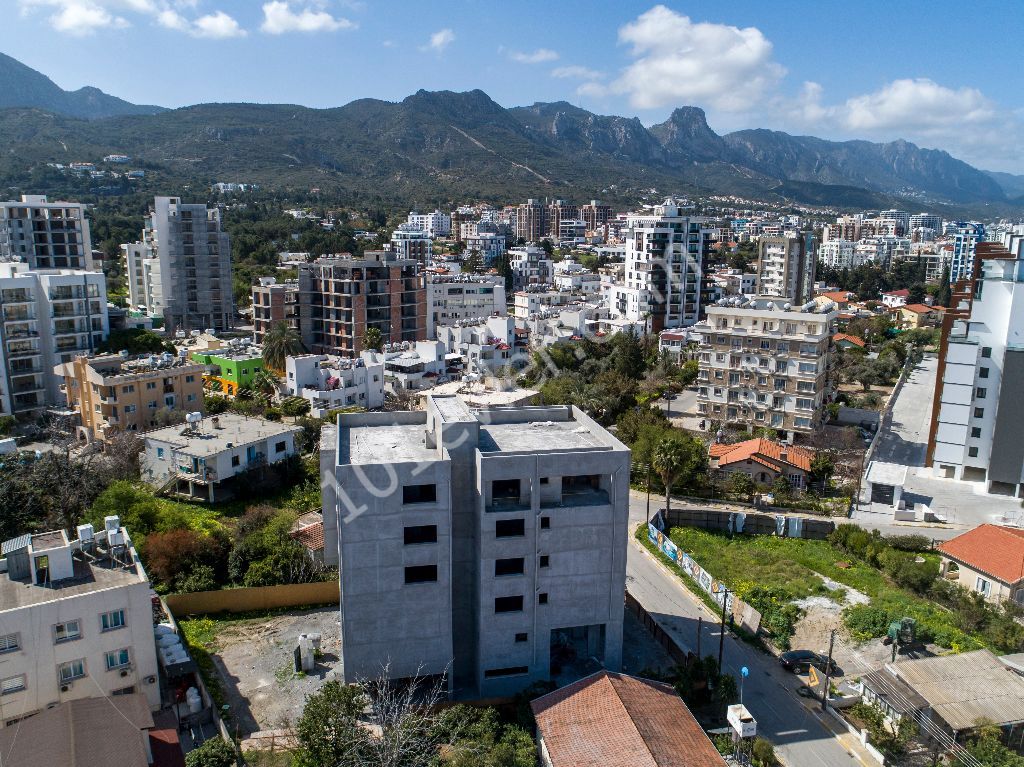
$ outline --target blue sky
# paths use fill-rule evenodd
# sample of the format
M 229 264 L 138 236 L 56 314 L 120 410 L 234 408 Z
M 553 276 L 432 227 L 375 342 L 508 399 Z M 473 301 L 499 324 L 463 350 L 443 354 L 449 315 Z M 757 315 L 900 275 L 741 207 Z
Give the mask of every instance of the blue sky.
M 0 0 L 7 32 L 0 40 L 0 50 L 43 72 L 66 89 L 92 85 L 131 101 L 173 107 L 212 101 L 289 102 L 318 107 L 337 106 L 364 96 L 396 101 L 419 89 L 483 89 L 504 106 L 563 99 L 599 113 L 637 115 L 646 125 L 663 120 L 677 105 L 705 107 L 711 126 L 720 132 L 747 127 L 765 127 L 832 138 L 903 139 L 945 150 L 982 168 L 1024 173 L 1024 69 L 1019 64 L 1017 36 L 1024 20 L 1024 2 L 1017 0 L 950 1 L 794 0 L 666 3 L 596 0 L 489 2 L 481 0 L 75 0 Z

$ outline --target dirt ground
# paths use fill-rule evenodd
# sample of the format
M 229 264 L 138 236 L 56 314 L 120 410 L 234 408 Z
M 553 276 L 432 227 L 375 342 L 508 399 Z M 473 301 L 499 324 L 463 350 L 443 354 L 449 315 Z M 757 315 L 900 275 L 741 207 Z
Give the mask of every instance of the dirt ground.
M 217 636 L 217 651 L 212 654 L 222 677 L 233 717 L 243 737 L 254 732 L 289 728 L 299 719 L 307 696 L 313 693 L 330 677 L 339 658 L 340 640 L 339 616 L 337 606 L 317 609 L 228 624 Z M 293 673 L 293 653 L 301 633 L 320 633 L 322 637 L 321 652 L 315 672 L 305 675 Z
M 653 637 L 633 614 L 626 609 L 625 614 L 623 644 L 623 672 L 634 675 L 638 675 L 646 669 L 662 672 L 666 672 L 672 669 L 676 664 L 668 653 Z

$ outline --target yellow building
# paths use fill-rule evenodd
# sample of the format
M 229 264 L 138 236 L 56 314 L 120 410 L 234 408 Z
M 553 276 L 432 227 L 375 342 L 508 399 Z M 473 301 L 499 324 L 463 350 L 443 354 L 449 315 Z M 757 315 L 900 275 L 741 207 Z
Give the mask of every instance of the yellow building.
M 135 358 L 113 354 L 90 358 L 82 356 L 54 368 L 54 373 L 64 378 L 63 386 L 69 407 L 80 413 L 79 438 L 83 441 L 104 440 L 117 431 L 140 432 L 164 424 L 167 411 L 203 411 L 203 365 L 167 353 L 160 355 L 142 355 Z

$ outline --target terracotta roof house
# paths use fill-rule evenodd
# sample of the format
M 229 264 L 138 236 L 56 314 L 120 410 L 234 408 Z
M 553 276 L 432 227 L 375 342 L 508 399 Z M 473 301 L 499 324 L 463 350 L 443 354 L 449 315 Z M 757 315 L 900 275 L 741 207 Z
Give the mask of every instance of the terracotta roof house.
M 709 448 L 710 467 L 726 473 L 739 472 L 746 473 L 757 483 L 769 485 L 781 476 L 786 478 L 794 488 L 806 488 L 807 477 L 810 473 L 813 452 L 802 448 L 787 445 L 764 438 L 756 438 L 732 444 L 713 443 Z
M 882 304 L 888 308 L 895 308 L 906 305 L 909 300 L 909 289 L 901 289 L 898 290 L 881 293 Z
M 0 729 L 0 750 L 5 758 L 4 763 L 24 767 L 94 767 L 98 765 L 117 765 L 121 767 L 146 767 L 153 762 L 148 731 L 155 726 L 145 694 L 136 693 L 129 695 L 78 699 L 66 702 L 23 719 L 16 725 Z
M 829 291 L 816 293 L 816 298 L 821 298 L 830 300 L 836 303 L 839 309 L 842 310 L 848 306 L 851 300 L 855 297 L 854 293 L 847 291 Z
M 306 548 L 312 558 L 317 561 L 322 562 L 324 553 L 324 530 L 321 512 L 315 511 L 304 514 L 298 518 L 291 528 L 290 536 Z
M 942 558 L 941 574 L 951 580 L 956 580 L 965 588 L 983 594 L 988 601 L 995 603 L 1010 599 L 1024 606 L 1024 529 L 1011 528 L 990 524 L 983 524 L 941 544 L 938 549 Z
M 896 319 L 900 326 L 906 329 L 937 325 L 942 319 L 942 307 L 929 306 L 925 304 L 916 303 L 898 307 L 894 313 Z
M 534 700 L 531 705 L 536 720 L 541 764 L 545 767 L 723 767 L 726 763 L 671 685 L 622 674 L 602 671 Z
M 866 342 L 860 337 L 843 333 L 837 333 L 833 335 L 833 343 L 840 348 L 847 349 L 853 348 L 866 349 Z

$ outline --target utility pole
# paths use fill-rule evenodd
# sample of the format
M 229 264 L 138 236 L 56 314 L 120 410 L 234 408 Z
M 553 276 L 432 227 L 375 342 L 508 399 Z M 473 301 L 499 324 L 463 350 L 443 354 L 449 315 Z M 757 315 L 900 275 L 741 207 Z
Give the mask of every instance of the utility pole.
M 697 643 L 696 647 L 697 649 L 696 653 L 698 661 L 701 660 L 701 644 L 702 624 L 703 620 L 702 616 L 698 616 Z
M 720 643 L 718 661 L 718 670 L 720 676 L 723 672 L 724 637 L 726 629 L 726 607 L 728 603 L 728 597 L 731 592 L 727 587 L 722 593 L 722 608 L 720 632 Z
M 650 525 L 650 512 L 651 490 L 651 482 L 652 466 L 649 462 L 646 467 L 647 468 L 646 479 L 646 492 L 647 490 L 646 508 L 647 524 Z
M 827 701 L 829 690 L 833 654 L 835 638 L 837 633 L 837 629 L 832 629 L 830 636 L 830 642 L 828 655 L 828 659 L 826 663 L 825 674 L 825 683 L 822 695 L 822 711 L 827 711 Z

